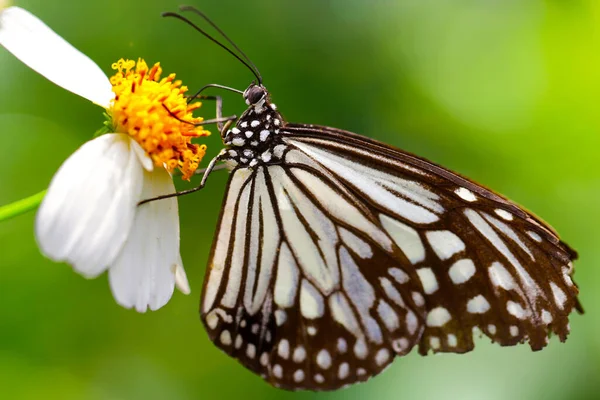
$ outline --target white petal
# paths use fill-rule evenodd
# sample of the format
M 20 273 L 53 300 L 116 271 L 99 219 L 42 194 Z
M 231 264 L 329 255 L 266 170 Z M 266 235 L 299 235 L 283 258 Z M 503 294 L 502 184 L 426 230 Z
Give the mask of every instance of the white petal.
M 53 31 L 39 19 L 24 9 L 17 7 L 10 7 L 0 11 L 0 44 L 28 66 L 54 83 L 105 108 L 109 106 L 114 96 L 110 82 L 102 70 L 89 58 L 76 49 Z
M 174 270 L 175 278 L 175 285 L 182 293 L 186 295 L 190 294 L 191 290 L 183 264 L 180 257 L 178 262 L 175 266 L 175 272 Z
M 133 148 L 139 160 L 144 168 L 148 171 L 152 171 L 154 167 L 153 161 L 150 157 L 141 146 L 137 142 L 133 141 L 132 140 L 133 146 Z
M 115 259 L 126 239 L 134 219 L 137 203 L 140 198 L 143 179 L 143 169 L 132 147 L 133 142 L 127 135 L 115 134 L 106 134 L 86 143 L 65 161 L 53 178 L 47 193 L 39 209 L 36 220 L 36 237 L 43 254 L 56 261 L 65 261 L 86 277 L 94 277 L 106 269 Z
M 145 312 L 147 308 L 155 310 L 165 305 L 173 294 L 177 272 L 181 265 L 181 260 L 179 252 L 179 225 L 177 199 L 171 198 L 144 204 L 138 208 L 133 226 L 126 243 L 121 252 L 109 270 L 109 280 L 113 294 L 118 303 L 127 308 L 135 307 L 138 312 Z M 157 168 L 152 172 L 144 171 L 144 186 L 141 199 L 145 199 L 174 192 L 175 188 L 168 172 L 162 168 Z

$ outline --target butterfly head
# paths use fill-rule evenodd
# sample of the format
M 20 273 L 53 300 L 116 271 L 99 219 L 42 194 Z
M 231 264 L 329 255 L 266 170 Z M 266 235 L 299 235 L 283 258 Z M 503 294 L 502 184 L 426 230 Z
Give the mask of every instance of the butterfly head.
M 254 107 L 255 112 L 258 114 L 262 113 L 268 105 L 269 100 L 269 96 L 268 92 L 265 87 L 261 84 L 257 84 L 253 82 L 244 92 L 243 95 L 245 101 L 248 106 Z
M 252 168 L 259 165 L 279 163 L 286 147 L 283 143 L 279 133 L 285 122 L 274 104 L 270 102 L 269 94 L 265 87 L 260 84 L 252 83 L 243 93 L 244 100 L 249 107 L 238 120 L 235 127 L 224 132 L 223 140 L 228 149 L 222 157 L 222 161 L 227 161 L 234 165 Z

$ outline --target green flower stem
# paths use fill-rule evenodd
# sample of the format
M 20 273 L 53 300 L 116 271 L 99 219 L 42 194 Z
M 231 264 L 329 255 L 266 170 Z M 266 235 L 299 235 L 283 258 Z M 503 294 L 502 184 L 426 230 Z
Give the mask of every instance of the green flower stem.
M 0 207 L 0 222 L 1 222 L 25 213 L 38 207 L 47 192 L 44 190 L 27 198 L 17 201 Z

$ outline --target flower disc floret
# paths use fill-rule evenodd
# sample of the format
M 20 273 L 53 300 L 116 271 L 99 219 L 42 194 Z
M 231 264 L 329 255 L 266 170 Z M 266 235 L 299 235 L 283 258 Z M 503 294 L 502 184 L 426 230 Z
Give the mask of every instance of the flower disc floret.
M 117 71 L 110 79 L 115 97 L 108 112 L 113 127 L 117 133 L 126 133 L 136 140 L 151 158 L 156 166 L 166 168 L 170 173 L 179 168 L 183 179 L 189 180 L 197 168 L 206 151 L 206 146 L 192 143 L 192 138 L 210 135 L 209 132 L 196 125 L 204 119 L 193 116 L 192 112 L 201 106 L 200 102 L 188 104 L 184 95 L 187 89 L 179 80 L 175 80 L 175 73 L 161 79 L 162 69 L 158 62 L 150 69 L 142 58 L 137 61 L 122 59 L 112 65 L 113 69 Z

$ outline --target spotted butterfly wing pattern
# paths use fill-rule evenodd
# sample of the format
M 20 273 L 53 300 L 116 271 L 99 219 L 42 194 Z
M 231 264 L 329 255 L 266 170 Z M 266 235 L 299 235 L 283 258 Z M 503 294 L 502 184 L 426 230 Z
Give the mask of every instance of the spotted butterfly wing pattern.
M 417 345 L 421 354 L 437 352 L 467 352 L 473 348 L 473 334 L 479 331 L 501 345 L 512 345 L 528 341 L 533 350 L 544 348 L 552 332 L 564 341 L 568 333 L 568 316 L 574 307 L 582 311 L 577 299 L 578 289 L 571 279 L 576 254 L 543 222 L 497 194 L 432 163 L 362 136 L 326 127 L 286 124 L 262 86 L 252 85 L 244 95 L 250 107 L 223 139 L 227 147 L 220 158 L 233 167 L 207 272 L 200 313 L 211 339 L 218 347 L 275 386 L 290 389 L 331 390 L 368 379 L 382 371 L 398 355 L 404 355 Z
M 558 238 L 552 228 L 506 199 L 468 180 L 425 160 L 351 133 L 323 127 L 290 125 L 283 133 L 288 143 L 302 150 L 342 179 L 342 183 L 365 199 L 376 202 L 380 220 L 384 223 L 386 211 L 396 207 L 401 214 L 394 215 L 396 227 L 386 228 L 396 243 L 410 258 L 425 292 L 427 311 L 426 329 L 419 345 L 422 355 L 431 350 L 465 353 L 473 348 L 472 332 L 479 330 L 501 345 L 513 345 L 527 340 L 534 351 L 547 345 L 549 331 L 564 341 L 568 333 L 568 315 L 574 307 L 582 311 L 577 299 L 578 290 L 571 278 L 576 253 Z M 396 196 L 385 202 L 386 192 Z M 364 174 L 370 179 L 360 179 Z

